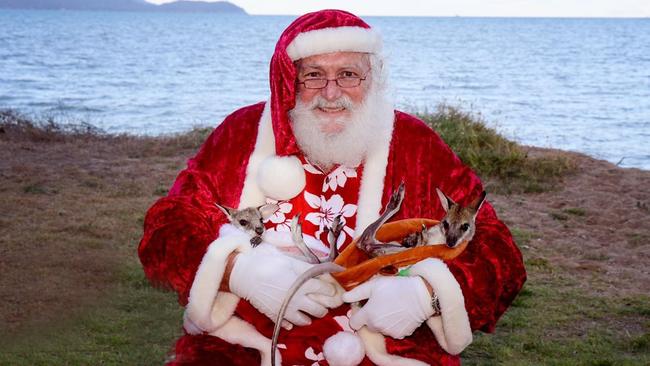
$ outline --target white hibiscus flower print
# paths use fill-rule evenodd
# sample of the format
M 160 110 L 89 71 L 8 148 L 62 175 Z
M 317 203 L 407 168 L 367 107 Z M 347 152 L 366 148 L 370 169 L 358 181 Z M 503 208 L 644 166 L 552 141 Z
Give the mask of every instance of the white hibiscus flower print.
M 304 219 L 319 227 L 318 231 L 314 234 L 317 238 L 324 232 L 325 228 L 331 228 L 332 223 L 336 216 L 341 215 L 344 225 L 346 217 L 352 217 L 357 212 L 357 206 L 353 204 L 345 204 L 342 197 L 337 194 L 333 195 L 328 201 L 322 194 L 320 197 L 305 191 L 304 194 L 305 200 L 309 206 L 319 210 L 318 212 L 312 212 L 307 214 Z M 344 226 L 336 246 L 340 246 L 345 240 L 346 233 L 353 236 L 353 230 L 346 225 Z
M 310 365 L 312 366 L 316 366 L 320 365 L 320 361 L 324 361 L 325 359 L 323 352 L 319 352 L 317 355 L 315 351 L 312 347 L 309 347 L 305 352 L 305 357 L 309 360 L 314 361 L 316 361 Z
M 357 177 L 357 173 L 355 169 L 348 168 L 343 166 L 340 166 L 327 175 L 323 183 L 322 191 L 327 192 L 329 188 L 334 192 L 339 187 L 344 187 L 345 183 L 346 183 L 348 178 Z
M 342 330 L 347 332 L 356 333 L 356 331 L 350 327 L 349 323 L 351 315 L 351 310 L 350 310 L 345 314 L 347 315 L 335 316 L 334 319 L 342 329 Z
M 308 162 L 304 164 L 303 165 L 304 170 L 312 174 L 318 175 L 322 175 L 323 173 L 322 171 Z
M 270 222 L 276 225 L 275 227 L 269 230 L 282 231 L 290 231 L 291 219 L 286 216 L 293 208 L 293 204 L 285 201 L 281 201 L 267 200 L 267 203 L 274 203 L 279 207 L 269 218 L 264 221 L 265 223 Z

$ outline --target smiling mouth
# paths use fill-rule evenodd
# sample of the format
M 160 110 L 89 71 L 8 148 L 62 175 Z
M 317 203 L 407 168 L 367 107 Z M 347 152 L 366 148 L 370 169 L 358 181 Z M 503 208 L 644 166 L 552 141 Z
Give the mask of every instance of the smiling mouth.
M 345 107 L 338 107 L 334 108 L 324 107 L 319 107 L 318 109 L 323 112 L 326 113 L 334 113 L 341 112 L 345 110 Z

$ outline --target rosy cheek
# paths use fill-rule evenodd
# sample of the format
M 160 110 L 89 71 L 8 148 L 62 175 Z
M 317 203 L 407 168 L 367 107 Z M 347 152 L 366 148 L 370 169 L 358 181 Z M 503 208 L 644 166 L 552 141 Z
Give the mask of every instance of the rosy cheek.
M 314 98 L 316 94 L 314 90 L 304 89 L 300 91 L 299 91 L 297 96 L 300 100 L 302 102 L 305 104 L 309 104 Z

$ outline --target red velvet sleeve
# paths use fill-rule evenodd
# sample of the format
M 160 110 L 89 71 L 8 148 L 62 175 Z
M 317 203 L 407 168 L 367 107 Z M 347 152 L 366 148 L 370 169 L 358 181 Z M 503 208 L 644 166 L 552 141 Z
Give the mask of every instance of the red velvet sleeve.
M 522 287 L 526 279 L 526 274 L 521 253 L 515 244 L 509 230 L 497 217 L 491 205 L 486 202 L 481 209 L 477 219 L 476 234 L 464 253 L 454 260 L 447 264 L 462 288 L 472 330 L 493 332 L 497 321 L 514 299 Z
M 216 202 L 233 207 L 237 206 L 243 185 L 248 158 L 253 149 L 257 132 L 257 127 L 264 103 L 260 103 L 240 110 L 228 116 L 220 126 L 216 128 L 202 146 L 196 156 L 188 161 L 187 168 L 179 174 L 167 196 L 160 199 L 147 211 L 144 223 L 144 233 L 138 249 L 138 253 L 146 275 L 153 284 L 178 291 L 180 304 L 186 305 L 189 292 L 196 271 L 209 244 L 217 238 L 219 228 L 226 222 L 226 218 L 214 204 Z
M 406 205 L 402 205 L 402 217 L 425 217 L 440 218 L 445 215 L 434 191 L 437 186 L 453 199 L 464 205 L 479 195 L 483 188 L 479 179 L 473 171 L 463 164 L 438 135 L 414 117 L 398 112 L 396 128 L 391 155 L 387 185 L 396 187 L 403 179 L 406 183 Z M 446 264 L 462 288 L 472 330 L 492 331 L 497 321 L 514 299 L 526 280 L 526 274 L 521 253 L 512 238 L 510 231 L 498 218 L 492 206 L 487 201 L 482 207 L 476 219 L 477 226 L 475 236 L 463 254 Z M 405 148 L 409 153 L 399 152 Z

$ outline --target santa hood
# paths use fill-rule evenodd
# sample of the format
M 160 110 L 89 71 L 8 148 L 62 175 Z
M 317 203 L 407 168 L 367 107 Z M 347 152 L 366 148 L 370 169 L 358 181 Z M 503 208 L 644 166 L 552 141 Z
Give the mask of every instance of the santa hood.
M 322 10 L 301 16 L 288 26 L 278 40 L 270 65 L 271 115 L 277 155 L 281 156 L 294 155 L 300 151 L 292 131 L 288 113 L 295 106 L 296 92 L 296 86 L 295 82 L 297 74 L 293 61 L 315 55 L 336 52 L 359 52 L 379 54 L 383 45 L 380 35 L 360 18 L 348 12 L 340 10 Z

